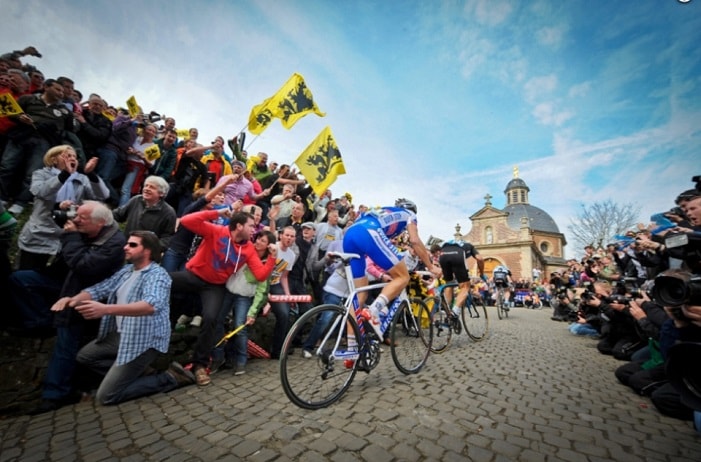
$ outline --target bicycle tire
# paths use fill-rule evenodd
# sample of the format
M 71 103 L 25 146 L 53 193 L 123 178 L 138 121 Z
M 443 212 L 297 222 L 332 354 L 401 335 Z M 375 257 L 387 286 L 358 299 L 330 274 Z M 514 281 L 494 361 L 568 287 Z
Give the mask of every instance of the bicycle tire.
M 461 317 L 464 329 L 468 336 L 474 341 L 481 341 L 487 336 L 489 328 L 489 321 L 486 308 L 483 300 L 481 304 L 476 304 L 473 297 L 470 295 L 466 300 L 465 304 L 461 309 Z
M 393 318 L 390 327 L 390 351 L 396 367 L 404 374 L 417 374 L 425 364 L 431 351 L 432 337 L 433 330 L 429 310 L 423 301 L 419 299 L 414 299 L 411 306 L 408 300 L 403 300 Z
M 496 304 L 496 309 L 499 320 L 503 320 L 503 314 L 502 310 L 503 304 L 503 292 L 499 291 L 498 290 L 495 306 Z
M 343 343 L 347 338 L 347 332 L 350 327 L 358 342 L 360 342 L 359 330 L 355 319 L 350 314 L 344 322 L 345 307 L 327 304 L 315 307 L 299 317 L 286 336 L 280 356 L 280 377 L 283 390 L 292 403 L 302 408 L 313 410 L 327 407 L 340 399 L 350 386 L 358 369 L 360 353 L 354 359 L 332 356 L 338 336 L 336 332 L 339 327 L 343 330 Z M 321 315 L 328 316 L 327 322 L 318 341 L 318 346 L 312 351 L 313 357 L 308 359 L 303 357 L 303 352 L 299 349 L 296 355 L 291 354 L 295 340 L 305 341 Z M 352 361 L 352 367 L 346 368 L 345 360 Z M 327 333 L 333 328 L 335 332 Z M 339 350 L 345 347 L 340 346 Z
M 433 325 L 433 338 L 431 346 L 431 352 L 439 354 L 446 352 L 451 343 L 453 329 L 451 325 L 449 315 L 445 310 L 445 306 L 442 302 L 442 297 L 436 296 L 426 297 L 424 302 L 431 313 L 431 321 Z

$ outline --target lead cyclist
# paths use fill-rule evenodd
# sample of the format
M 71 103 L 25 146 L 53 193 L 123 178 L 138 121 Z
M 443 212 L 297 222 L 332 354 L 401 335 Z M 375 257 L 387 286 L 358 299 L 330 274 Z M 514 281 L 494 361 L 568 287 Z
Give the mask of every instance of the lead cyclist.
M 388 312 L 387 304 L 398 296 L 408 284 L 410 279 L 408 268 L 403 260 L 402 253 L 390 240 L 406 230 L 409 236 L 409 243 L 418 258 L 425 264 L 427 269 L 438 278 L 441 274 L 441 268 L 432 262 L 430 254 L 419 237 L 416 214 L 417 208 L 415 203 L 406 199 L 397 199 L 394 207 L 389 206 L 371 209 L 364 213 L 346 231 L 343 241 L 343 252 L 358 254 L 362 257 L 351 261 L 351 269 L 356 289 L 368 285 L 365 258 L 367 256 L 392 278 L 364 314 L 380 339 L 382 339 L 380 315 L 386 316 Z M 368 293 L 364 291 L 358 293 L 358 306 L 363 307 Z

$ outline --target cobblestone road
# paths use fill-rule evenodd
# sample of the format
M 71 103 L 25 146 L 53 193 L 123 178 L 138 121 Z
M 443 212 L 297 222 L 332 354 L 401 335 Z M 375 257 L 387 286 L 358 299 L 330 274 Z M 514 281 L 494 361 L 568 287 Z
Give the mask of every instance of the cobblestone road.
M 549 321 L 550 310 L 534 311 L 516 308 L 509 319 L 500 321 L 491 310 L 490 337 L 478 344 L 461 335 L 446 354 L 430 356 L 427 366 L 418 376 L 405 376 L 396 370 L 389 354 L 383 355 L 382 362 L 370 375 L 360 373 L 341 401 L 324 410 L 305 411 L 290 404 L 280 387 L 276 362 L 261 360 L 250 361 L 247 375 L 234 377 L 227 371 L 214 375 L 212 385 L 201 390 L 194 386 L 112 407 L 97 407 L 87 402 L 35 417 L 24 416 L 0 420 L 0 461 L 198 461 L 232 460 L 351 461 L 425 460 L 524 461 L 701 461 L 701 441 L 689 424 L 659 415 L 647 398 L 637 396 L 617 382 L 612 371 L 622 363 L 597 353 L 594 340 L 574 337 L 567 332 L 565 324 Z

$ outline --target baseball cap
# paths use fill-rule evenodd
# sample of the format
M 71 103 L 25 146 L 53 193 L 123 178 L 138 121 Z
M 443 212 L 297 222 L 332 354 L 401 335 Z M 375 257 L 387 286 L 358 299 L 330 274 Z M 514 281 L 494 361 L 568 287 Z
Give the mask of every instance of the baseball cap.
M 301 225 L 302 228 L 307 228 L 315 230 L 316 228 L 314 223 L 312 222 L 306 222 Z
M 246 165 L 244 162 L 237 160 L 235 160 L 231 163 L 232 167 L 238 166 L 242 168 L 244 170 L 246 170 Z

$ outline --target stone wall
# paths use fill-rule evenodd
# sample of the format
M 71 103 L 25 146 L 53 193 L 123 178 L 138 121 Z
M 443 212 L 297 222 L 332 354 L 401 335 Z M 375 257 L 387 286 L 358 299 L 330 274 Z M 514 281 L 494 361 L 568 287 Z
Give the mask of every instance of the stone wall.
M 25 414 L 40 404 L 42 383 L 55 341 L 54 337 L 44 339 L 19 337 L 0 332 L 0 418 L 15 415 Z M 160 356 L 153 367 L 159 370 L 165 370 L 172 360 L 178 361 L 184 364 L 189 361 L 199 328 L 189 327 L 186 331 L 179 333 L 173 332 L 168 353 Z M 275 320 L 274 316 L 260 317 L 250 330 L 249 338 L 269 352 Z

